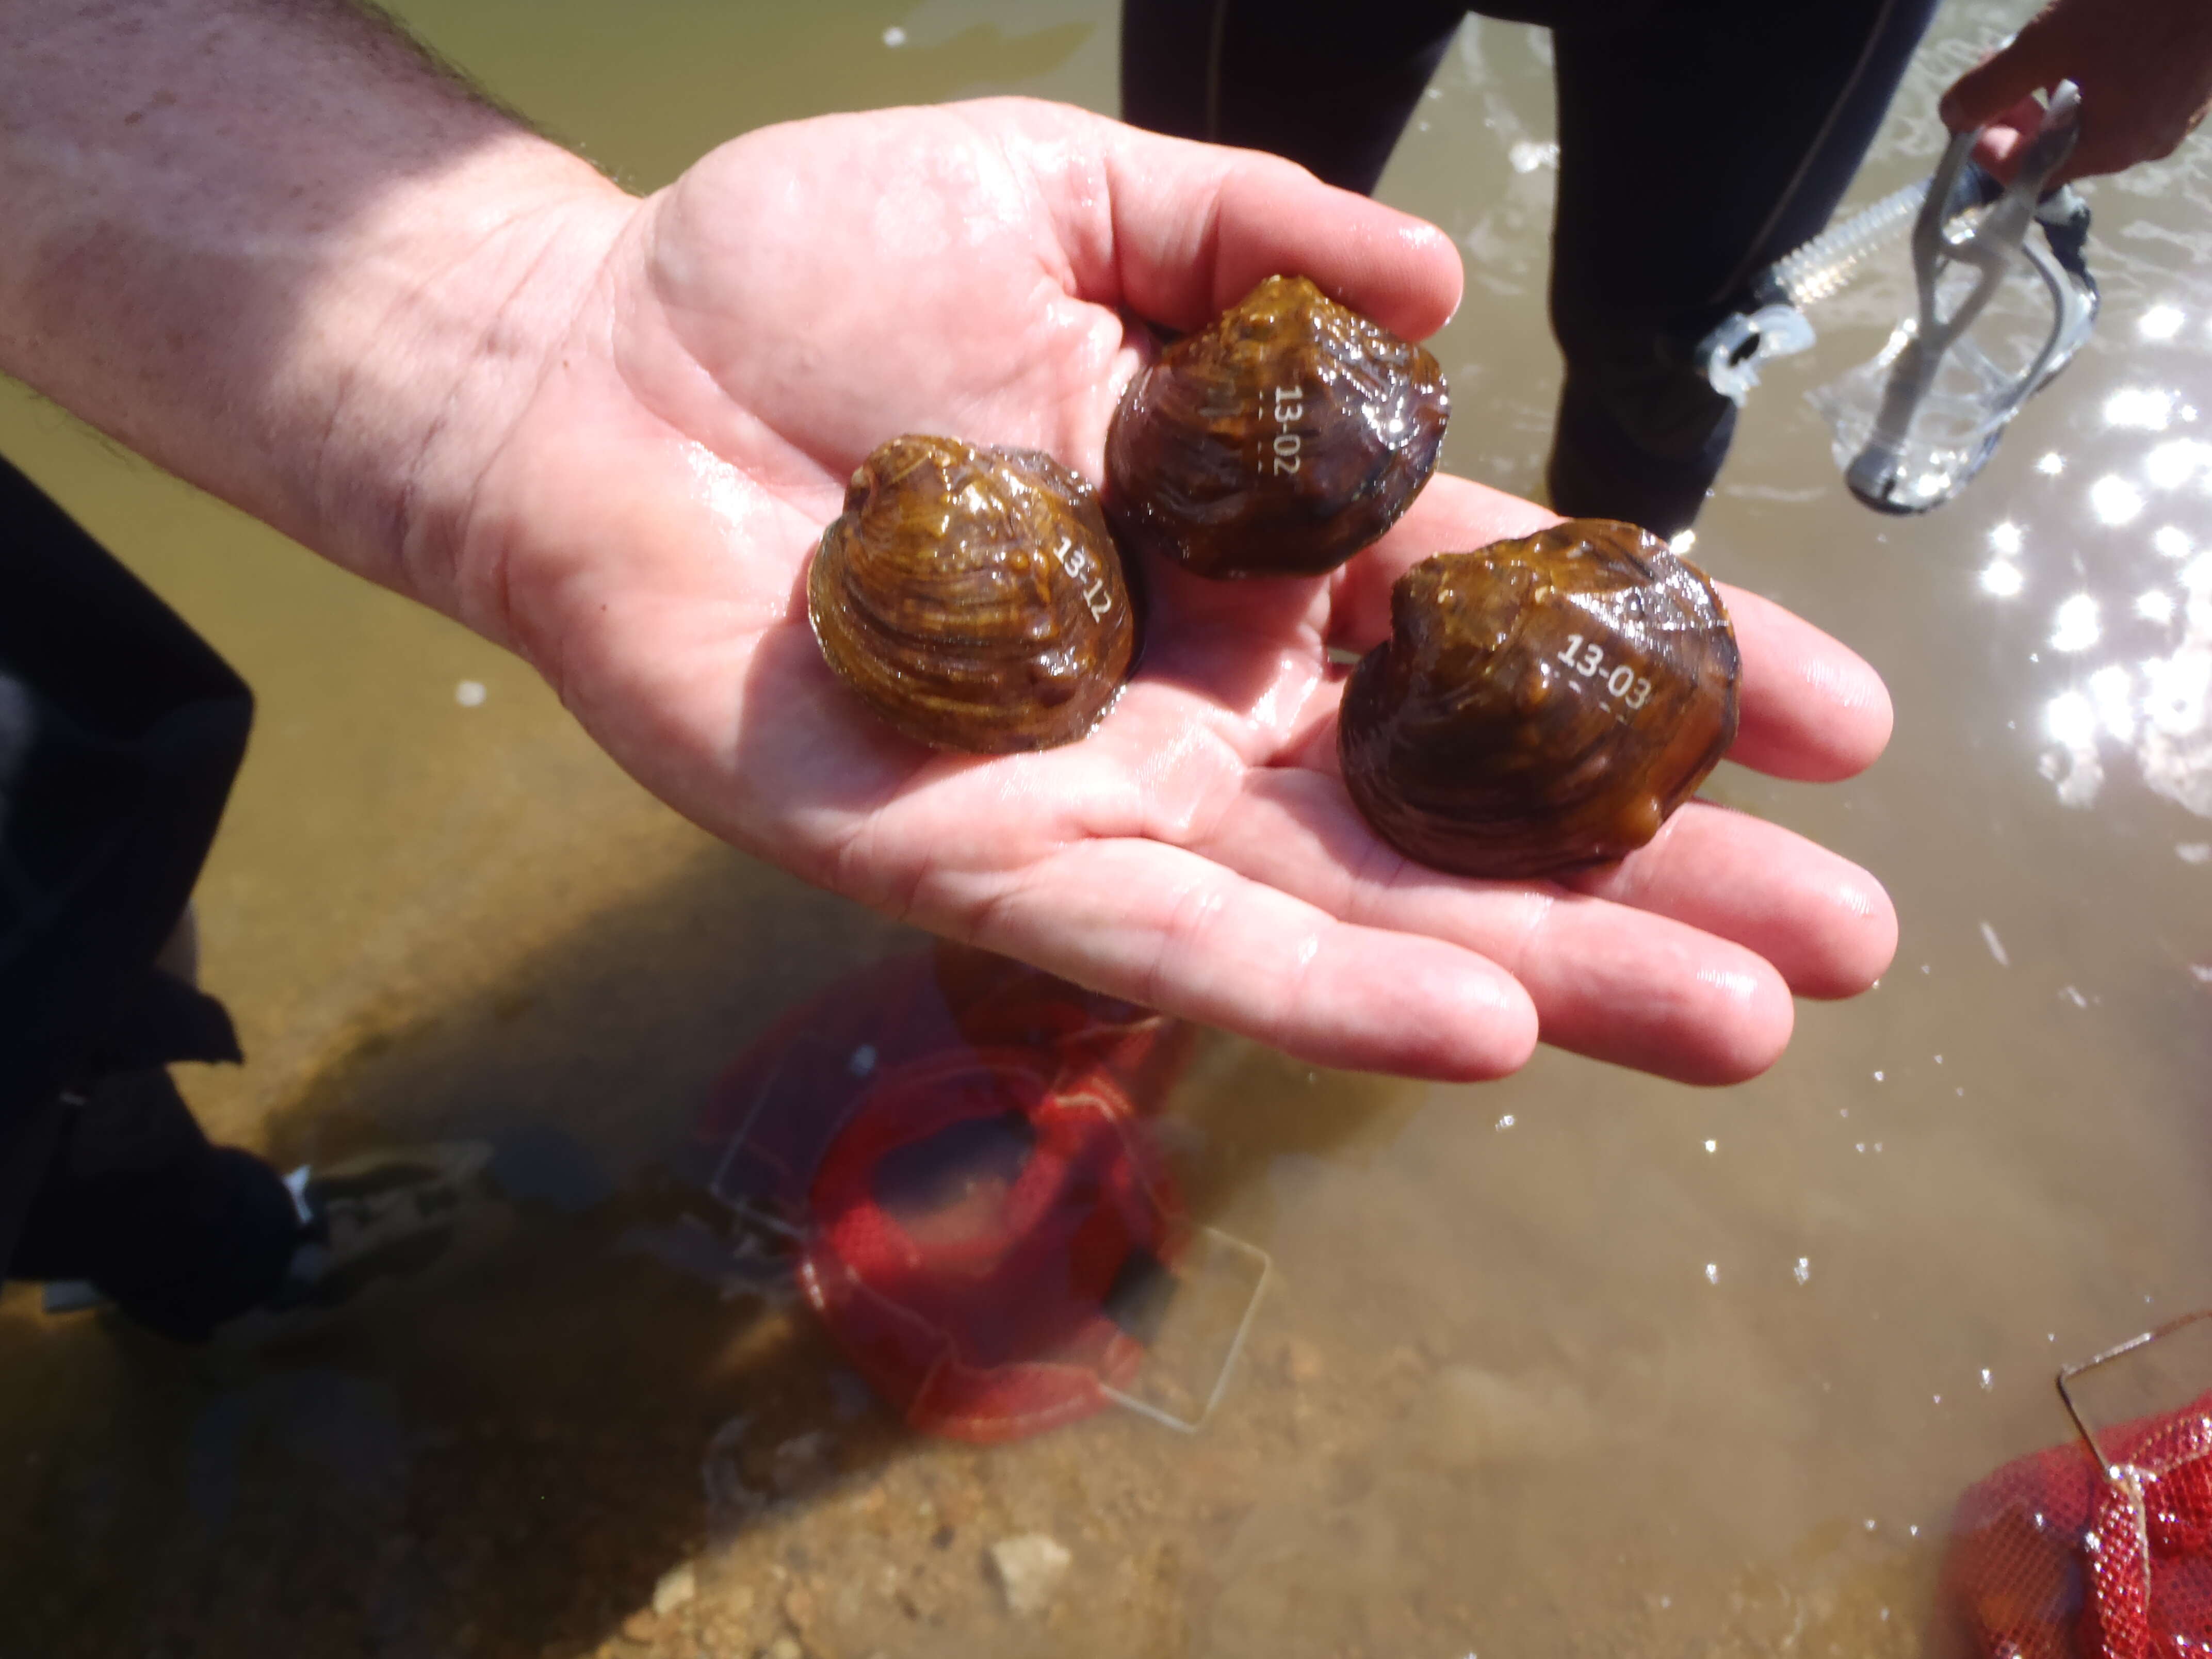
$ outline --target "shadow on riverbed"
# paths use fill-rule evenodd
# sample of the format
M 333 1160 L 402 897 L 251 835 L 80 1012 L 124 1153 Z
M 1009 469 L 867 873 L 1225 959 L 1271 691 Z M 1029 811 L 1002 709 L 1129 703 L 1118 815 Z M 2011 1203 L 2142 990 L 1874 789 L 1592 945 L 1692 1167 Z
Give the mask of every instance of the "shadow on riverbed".
M 48 1321 L 20 1287 L 0 1307 L 0 1462 L 23 1498 L 0 1517 L 0 1595 L 9 1651 L 59 1655 L 590 1653 L 616 1638 L 628 1652 L 747 1654 L 785 1634 L 830 1652 L 804 1544 L 733 1551 L 762 1522 L 815 1504 L 868 1503 L 882 1571 L 932 1582 L 882 1599 L 885 1611 L 951 1636 L 990 1611 L 982 1504 L 955 1490 L 1000 1453 L 952 1448 L 916 1463 L 887 1511 L 880 1487 L 913 1439 L 837 1357 L 783 1279 L 714 1285 L 638 1245 L 729 1218 L 677 1169 L 714 1077 L 782 1011 L 916 937 L 720 849 L 707 849 L 648 899 L 595 917 L 493 990 L 413 1022 L 366 1029 L 265 1127 L 279 1164 L 433 1139 L 490 1139 L 507 1198 L 484 1206 L 433 1273 L 373 1290 L 317 1329 L 257 1349 L 177 1350 L 99 1315 Z M 1216 1037 L 1176 1095 L 1176 1149 L 1194 1212 L 1220 1214 L 1281 1150 L 1321 1152 L 1387 1129 L 1414 1092 L 1376 1079 L 1315 1076 L 1279 1056 Z M 1189 1443 L 1134 1419 L 1167 1459 Z

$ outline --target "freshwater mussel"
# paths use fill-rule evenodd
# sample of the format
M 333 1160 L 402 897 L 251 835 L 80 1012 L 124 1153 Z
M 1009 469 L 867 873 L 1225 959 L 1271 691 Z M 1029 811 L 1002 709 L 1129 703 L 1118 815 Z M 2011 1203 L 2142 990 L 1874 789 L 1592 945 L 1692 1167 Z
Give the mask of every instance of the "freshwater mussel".
M 1129 670 L 1137 637 L 1128 589 L 1096 495 L 1081 478 L 1042 453 L 980 447 L 945 437 L 902 435 L 871 453 L 849 481 L 842 514 L 826 530 L 807 574 L 809 619 L 828 665 L 884 720 L 909 737 L 939 748 L 994 754 L 1052 747 L 1085 736 L 1110 708 Z
M 1407 570 L 1392 589 L 1393 638 L 1363 658 L 1345 691 L 1338 732 L 1342 775 L 1355 803 L 1376 830 L 1407 856 L 1437 869 L 1480 877 L 1522 878 L 1619 858 L 1645 844 L 1715 766 L 1735 734 L 1739 656 L 1732 626 L 1711 582 L 1655 537 L 1629 524 L 1582 519 L 1471 552 L 1441 553 Z
M 1436 359 L 1324 295 L 1309 279 L 1271 276 L 1213 324 L 1170 345 L 1131 382 L 1109 429 L 1106 465 L 1108 508 L 1126 549 L 1152 549 L 1203 576 L 1316 575 L 1332 569 L 1379 538 L 1416 495 L 1434 468 L 1446 424 L 1449 396 Z

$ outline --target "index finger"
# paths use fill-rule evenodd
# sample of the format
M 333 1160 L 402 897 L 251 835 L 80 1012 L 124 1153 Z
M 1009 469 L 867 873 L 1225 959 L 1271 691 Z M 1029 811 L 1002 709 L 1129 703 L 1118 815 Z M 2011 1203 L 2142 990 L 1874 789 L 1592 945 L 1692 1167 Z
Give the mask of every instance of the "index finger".
M 1447 321 L 1458 305 L 1463 277 L 1457 250 L 1446 234 L 1428 222 L 1322 182 L 1294 163 L 1270 155 L 1160 136 L 1094 117 L 1091 155 L 1103 189 L 1059 191 L 1061 234 L 1079 298 L 1130 309 L 1147 319 L 1183 331 L 1202 325 L 1272 274 L 1304 275 L 1336 300 L 1408 339 L 1424 339 Z
M 2064 70 L 2053 50 L 2057 37 L 2036 19 L 2022 28 L 2014 40 L 1961 76 L 1940 98 L 1939 117 L 1952 132 L 1962 132 L 1986 125 L 2014 113 L 2037 92 L 2048 90 L 2063 77 Z
M 1724 583 L 1716 583 L 1735 628 L 1741 656 L 1739 729 L 1728 758 L 1773 775 L 1796 781 L 1831 781 L 1856 775 L 1878 757 L 1887 742 L 1894 718 L 1887 690 L 1871 665 L 1833 637 L 1772 601 Z M 1467 480 L 1443 474 L 1435 477 L 1391 532 L 1338 573 L 1331 642 L 1364 651 L 1389 635 L 1389 588 L 1399 574 L 1435 552 L 1472 550 L 1505 538 L 1523 536 L 1560 520 L 1546 508 Z

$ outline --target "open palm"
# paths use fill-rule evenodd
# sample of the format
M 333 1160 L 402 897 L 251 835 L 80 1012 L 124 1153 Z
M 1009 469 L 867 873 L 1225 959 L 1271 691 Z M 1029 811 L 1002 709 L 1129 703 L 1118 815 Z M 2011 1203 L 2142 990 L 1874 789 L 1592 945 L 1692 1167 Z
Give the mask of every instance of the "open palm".
M 1790 993 L 1839 996 L 1864 988 L 1894 946 L 1894 916 L 1872 878 L 1784 830 L 1696 805 L 1624 864 L 1563 884 L 1469 882 L 1408 866 L 1359 821 L 1334 773 L 1334 725 L 1342 679 L 1326 647 L 1371 646 L 1386 633 L 1389 581 L 1425 554 L 1527 532 L 1552 515 L 1464 481 L 1438 477 L 1382 544 L 1325 580 L 1212 584 L 1154 568 L 1144 665 L 1097 732 L 1060 750 L 986 759 L 926 751 L 884 728 L 823 665 L 805 620 L 803 568 L 860 459 L 908 430 L 1046 449 L 1097 480 L 1110 410 L 1146 348 L 1141 319 L 1194 327 L 1274 271 L 1297 272 L 1407 337 L 1431 333 L 1458 300 L 1457 256 L 1440 233 L 1268 158 L 1159 139 L 1053 105 L 997 102 L 816 120 L 757 132 L 714 152 L 623 226 L 561 354 L 480 483 L 461 560 L 464 615 L 526 653 L 609 751 L 655 793 L 713 832 L 822 884 L 897 915 L 1162 1008 L 1248 1033 L 1321 1063 L 1467 1079 L 1510 1071 L 1543 1039 L 1668 1075 L 1714 1082 L 1752 1074 L 1778 1054 L 1791 1026 Z M 1771 605 L 1733 595 L 1745 666 L 1738 760 L 1795 778 L 1846 776 L 1880 752 L 1890 717 L 1879 681 L 1842 647 Z

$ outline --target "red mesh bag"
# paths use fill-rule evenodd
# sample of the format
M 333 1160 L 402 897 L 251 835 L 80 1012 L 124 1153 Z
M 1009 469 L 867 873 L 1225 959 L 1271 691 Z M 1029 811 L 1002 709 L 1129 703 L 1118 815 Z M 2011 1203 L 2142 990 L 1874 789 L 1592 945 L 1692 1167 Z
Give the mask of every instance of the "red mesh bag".
M 809 1188 L 830 1143 L 879 1078 L 911 1062 L 989 1049 L 1024 1051 L 1048 1073 L 1103 1071 L 1141 1116 L 1157 1109 L 1188 1062 L 1195 1044 L 1194 1028 L 1140 1006 L 1097 994 L 997 954 L 939 940 L 930 949 L 881 961 L 849 975 L 779 1019 L 717 1079 L 696 1128 L 700 1153 L 710 1161 L 716 1194 L 741 1207 L 778 1215 L 796 1231 L 810 1224 Z
M 1147 1313 L 1191 1233 L 1178 1195 L 1144 1127 L 1192 1054 L 1192 1028 L 991 953 L 945 944 L 860 971 L 781 1020 L 720 1079 L 698 1128 L 702 1143 L 717 1150 L 716 1195 L 781 1227 L 797 1243 L 799 1286 L 848 1360 L 913 1427 L 972 1441 L 1000 1441 L 1030 1434 L 1099 1410 L 1142 1364 Z
M 2099 1434 L 2105 1466 L 2084 1439 L 2045 1450 L 2006 1465 L 1968 1491 L 1959 1504 L 1943 1577 L 1944 1597 L 1976 1659 L 2179 1659 L 2212 1652 L 2212 1391 L 2180 1410 L 2130 1421 Z
M 913 1062 L 884 1074 L 833 1142 L 811 1185 L 812 1227 L 799 1266 L 800 1285 L 849 1360 L 913 1426 L 975 1442 L 1014 1439 L 1091 1413 L 1133 1378 L 1145 1352 L 1116 1304 L 1142 1299 L 1145 1275 L 1161 1273 L 1179 1252 L 1184 1231 L 1180 1205 L 1113 1077 L 1101 1067 L 1045 1072 L 1025 1050 L 981 1050 Z M 927 1163 L 934 1148 L 948 1147 L 957 1191 L 930 1190 Z M 902 1160 L 924 1170 L 920 1177 L 896 1173 Z

